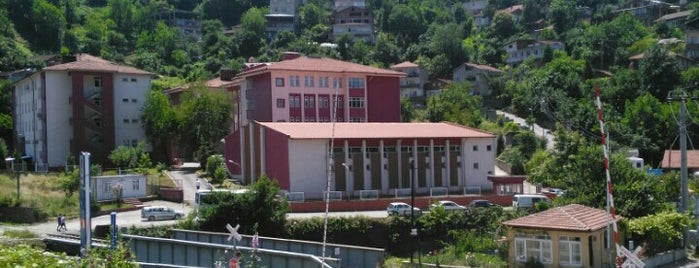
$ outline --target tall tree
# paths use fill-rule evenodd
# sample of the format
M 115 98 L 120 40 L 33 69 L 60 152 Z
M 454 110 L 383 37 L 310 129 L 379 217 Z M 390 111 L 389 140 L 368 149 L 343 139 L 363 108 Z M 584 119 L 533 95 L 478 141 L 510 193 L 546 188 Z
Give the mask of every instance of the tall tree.
M 264 10 L 253 7 L 249 9 L 242 15 L 241 22 L 242 28 L 244 31 L 248 31 L 260 36 L 264 36 L 265 28 L 265 23 L 266 25 L 264 14 Z
M 458 83 L 450 85 L 439 94 L 428 98 L 426 112 L 427 110 L 428 119 L 432 122 L 438 122 L 445 121 L 452 122 L 468 126 L 474 127 L 478 126 L 483 119 L 480 110 L 480 105 L 481 101 L 480 96 L 469 94 L 470 85 L 466 83 Z
M 173 139 L 171 137 L 176 137 L 177 129 L 177 121 L 176 114 L 167 96 L 159 90 L 151 90 L 148 95 L 143 108 L 141 121 L 147 138 L 152 146 L 154 154 L 152 158 L 156 161 L 168 162 L 171 158 L 167 151 L 167 142 Z
M 178 132 L 181 136 L 180 141 L 189 148 L 198 151 L 196 156 L 201 162 L 205 161 L 207 157 L 213 153 L 213 149 L 218 147 L 220 140 L 229 133 L 230 119 L 230 100 L 222 93 L 216 93 L 204 88 L 202 84 L 195 84 L 184 98 L 177 115 L 178 121 Z

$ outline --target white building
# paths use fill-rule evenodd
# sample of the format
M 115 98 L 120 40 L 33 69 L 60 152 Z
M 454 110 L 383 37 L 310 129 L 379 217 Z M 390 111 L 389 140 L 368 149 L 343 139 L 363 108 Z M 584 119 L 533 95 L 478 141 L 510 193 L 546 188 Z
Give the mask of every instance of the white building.
M 77 54 L 74 61 L 47 67 L 17 82 L 14 87 L 13 98 L 14 133 L 19 143 L 18 149 L 23 155 L 32 157 L 39 167 L 63 167 L 69 154 L 77 157 L 81 151 L 91 152 L 93 163 L 107 164 L 107 157 L 112 150 L 120 145 L 133 146 L 146 139 L 141 122 L 141 110 L 151 85 L 152 73 L 111 62 L 86 54 Z
M 457 67 L 453 72 L 453 81 L 458 83 L 467 81 L 471 83 L 471 89 L 470 93 L 473 95 L 480 95 L 485 96 L 490 95 L 490 91 L 489 82 L 491 78 L 502 74 L 502 71 L 494 67 L 470 63 L 465 63 Z
M 303 193 L 306 199 L 320 199 L 326 189 L 328 174 L 328 165 L 332 167 L 331 191 L 342 193 L 342 197 L 356 197 L 366 192 L 374 192 L 378 196 L 394 196 L 403 190 L 411 188 L 411 177 L 416 183 L 416 193 L 426 194 L 436 190 L 446 192 L 463 194 L 466 188 L 475 188 L 487 191 L 494 187 L 487 177 L 493 175 L 496 149 L 495 134 L 450 123 L 301 123 L 256 122 L 246 126 L 243 132 L 245 142 L 250 143 L 252 149 L 245 152 L 241 165 L 246 166 L 247 177 L 256 178 L 263 174 L 277 180 L 281 189 L 295 193 Z M 328 148 L 332 148 L 333 162 L 328 161 Z
M 506 44 L 505 49 L 507 56 L 506 62 L 508 65 L 515 66 L 522 62 L 526 59 L 531 57 L 534 58 L 542 58 L 544 54 L 544 50 L 548 47 L 553 50 L 564 50 L 565 48 L 564 44 L 560 42 L 556 41 L 538 40 L 540 41 L 530 40 L 517 40 Z

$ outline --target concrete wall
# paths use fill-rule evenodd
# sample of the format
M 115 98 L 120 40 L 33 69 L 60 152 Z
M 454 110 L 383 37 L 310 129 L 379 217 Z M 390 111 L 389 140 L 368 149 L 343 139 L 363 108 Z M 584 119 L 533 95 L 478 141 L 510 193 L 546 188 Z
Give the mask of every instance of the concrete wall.
M 289 191 L 294 192 L 306 192 L 306 198 L 322 198 L 322 192 L 326 190 L 327 180 L 327 140 L 289 140 L 289 162 L 290 186 Z
M 47 162 L 51 167 L 62 166 L 65 164 L 67 157 L 70 153 L 70 140 L 73 138 L 71 122 L 72 116 L 72 108 L 71 104 L 72 86 L 71 78 L 66 72 L 50 71 L 45 71 L 45 78 L 46 84 L 51 86 L 51 90 L 46 90 L 46 129 L 51 131 L 47 135 L 46 143 L 47 147 L 52 149 L 47 151 Z
M 102 176 L 92 177 L 93 190 L 93 194 L 96 201 L 111 200 L 117 198 L 112 188 L 118 183 L 121 184 L 123 190 L 121 198 L 137 197 L 138 198 L 146 196 L 147 185 L 146 184 L 146 177 L 142 175 L 124 175 L 122 176 Z
M 146 141 L 145 131 L 142 126 L 141 118 L 143 106 L 146 100 L 147 95 L 150 88 L 150 75 L 121 74 L 118 73 L 114 75 L 114 132 L 114 148 L 125 144 L 125 140 L 129 140 Z M 150 147 L 145 149 L 149 151 Z

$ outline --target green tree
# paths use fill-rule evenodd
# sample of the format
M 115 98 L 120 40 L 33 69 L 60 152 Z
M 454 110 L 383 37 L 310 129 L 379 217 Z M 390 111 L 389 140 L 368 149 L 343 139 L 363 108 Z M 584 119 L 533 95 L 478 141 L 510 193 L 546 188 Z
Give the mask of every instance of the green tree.
M 283 229 L 278 227 L 283 226 L 286 220 L 286 214 L 289 210 L 287 201 L 277 197 L 279 190 L 276 180 L 271 179 L 263 175 L 254 182 L 250 187 L 250 191 L 242 194 L 233 194 L 220 192 L 212 194 L 210 202 L 215 205 L 203 207 L 199 212 L 203 219 L 199 226 L 201 230 L 214 231 L 224 231 L 225 227 L 222 223 L 228 222 L 240 224 L 239 232 L 244 233 L 253 233 L 256 231 L 263 236 L 277 236 L 283 234 Z
M 108 157 L 112 163 L 116 166 L 120 168 L 131 169 L 138 167 L 140 159 L 144 152 L 143 149 L 145 147 L 145 143 L 139 143 L 138 146 L 133 147 L 127 146 L 120 146 L 113 150 Z
M 183 95 L 183 101 L 177 113 L 179 139 L 186 148 L 198 151 L 197 156 L 200 161 L 203 165 L 208 156 L 213 153 L 213 148 L 217 148 L 221 138 L 228 134 L 230 122 L 230 100 L 222 93 L 214 93 L 204 88 L 200 83 L 192 87 L 190 92 Z
M 328 22 L 328 18 L 330 14 L 328 10 L 321 6 L 317 5 L 313 3 L 307 3 L 299 8 L 298 11 L 299 29 L 309 29 L 314 26 L 320 24 L 325 24 Z
M 470 88 L 469 84 L 461 83 L 450 85 L 439 94 L 428 98 L 426 109 L 429 121 L 436 122 L 447 121 L 473 127 L 478 126 L 482 120 L 480 112 L 480 104 L 481 100 L 479 96 L 467 94 Z
M 513 18 L 509 13 L 503 12 L 499 12 L 501 13 L 496 14 L 492 21 L 490 25 L 490 32 L 493 37 L 503 39 L 507 39 L 513 35 L 517 32 L 517 28 Z
M 169 162 L 171 158 L 167 151 L 168 141 L 172 140 L 172 137 L 176 137 L 177 129 L 177 119 L 175 111 L 170 103 L 168 98 L 165 94 L 158 90 L 151 90 L 148 94 L 142 112 L 141 122 L 148 140 L 153 147 L 154 157 L 156 161 Z
M 265 30 L 265 23 L 266 25 L 264 14 L 264 10 L 253 7 L 249 9 L 245 12 L 241 18 L 241 25 L 243 30 L 251 32 L 257 35 L 264 36 Z
M 680 84 L 680 71 L 674 58 L 660 45 L 656 45 L 644 54 L 644 56 L 639 65 L 639 70 L 641 81 L 642 91 L 649 92 L 657 98 L 662 99 L 667 97 L 668 92 L 672 90 Z

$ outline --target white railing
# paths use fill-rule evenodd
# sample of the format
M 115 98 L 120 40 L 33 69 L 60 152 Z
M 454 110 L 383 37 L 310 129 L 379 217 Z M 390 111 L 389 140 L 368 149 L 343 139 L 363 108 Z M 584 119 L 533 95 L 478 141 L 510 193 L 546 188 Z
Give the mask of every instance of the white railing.
M 290 192 L 286 194 L 287 201 L 290 202 L 304 202 L 305 200 L 305 193 L 303 192 Z
M 441 197 L 448 196 L 448 194 L 449 192 L 447 187 L 433 187 L 431 188 L 430 189 L 430 196 L 433 197 Z
M 377 190 L 360 190 L 360 200 L 377 200 L 379 197 L 379 191 Z
M 411 188 L 398 188 L 396 189 L 395 190 L 395 197 L 398 198 L 406 198 L 411 196 L 412 195 L 412 191 Z
M 482 191 L 480 186 L 466 186 L 463 188 L 464 194 L 465 195 L 481 195 L 481 193 Z
M 328 191 L 323 191 L 323 200 L 326 201 L 326 196 L 329 201 L 338 201 L 342 200 L 342 191 L 334 191 L 326 192 Z

